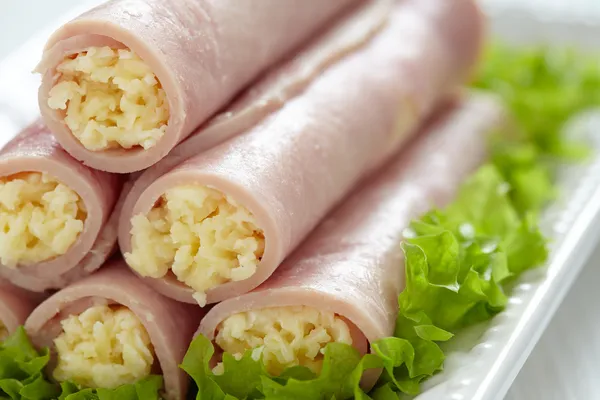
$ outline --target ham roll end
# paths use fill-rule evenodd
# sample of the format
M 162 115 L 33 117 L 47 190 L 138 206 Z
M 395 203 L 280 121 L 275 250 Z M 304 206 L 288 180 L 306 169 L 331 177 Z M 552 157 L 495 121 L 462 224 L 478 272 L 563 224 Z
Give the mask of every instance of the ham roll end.
M 0 151 L 0 255 L 0 275 L 18 286 L 37 292 L 60 288 L 100 267 L 116 247 L 118 213 L 115 206 L 122 186 L 122 180 L 116 175 L 96 171 L 84 166 L 64 152 L 45 126 L 37 122 L 20 133 Z
M 243 355 L 246 350 L 260 348 L 260 354 L 267 370 L 271 375 L 278 376 L 287 368 L 300 365 L 308 368 L 317 375 L 321 372 L 323 357 L 322 350 L 329 343 L 335 342 L 353 345 L 363 356 L 368 350 L 368 341 L 358 327 L 339 314 L 321 307 L 304 305 L 300 301 L 298 305 L 259 308 L 233 314 L 227 317 L 218 325 L 214 338 L 214 342 L 220 350 L 236 355 Z M 212 371 L 217 374 L 224 373 L 223 364 L 219 362 Z
M 156 279 L 167 276 L 175 279 L 193 290 L 193 299 L 203 307 L 207 304 L 206 292 L 224 283 L 247 280 L 255 274 L 265 248 L 265 235 L 256 218 L 248 209 L 231 197 L 209 185 L 198 185 L 189 184 L 167 188 L 147 214 L 137 214 L 131 220 L 131 252 L 125 253 L 125 258 L 129 266 L 142 276 Z
M 114 49 L 108 46 L 101 47 L 89 47 L 61 61 L 55 68 L 56 73 L 46 101 L 46 108 L 63 114 L 62 118 L 69 130 L 85 149 L 97 152 L 117 147 L 127 149 L 138 147 L 150 150 L 164 136 L 169 118 L 169 108 L 166 94 L 159 81 L 150 68 L 138 55 L 127 49 Z
M 504 110 L 497 99 L 485 95 L 473 94 L 459 101 L 449 102 L 425 125 L 421 134 L 394 162 L 358 189 L 313 232 L 311 236 L 284 262 L 266 282 L 251 292 L 222 302 L 213 307 L 202 320 L 198 332 L 213 341 L 219 350 L 235 354 L 259 348 L 264 362 L 270 372 L 276 374 L 291 366 L 303 365 L 318 373 L 323 359 L 321 351 L 328 343 L 335 342 L 350 344 L 363 354 L 369 351 L 369 343 L 393 335 L 398 306 L 397 299 L 403 287 L 404 268 L 401 247 L 403 232 L 413 218 L 428 210 L 432 203 L 440 206 L 449 201 L 460 184 L 484 159 L 488 133 L 500 131 L 505 120 Z M 376 382 L 378 371 L 372 370 L 363 377 L 363 386 L 369 388 Z M 218 363 L 214 373 L 220 373 L 223 367 Z
M 445 0 L 409 0 L 401 2 L 378 2 L 387 18 L 383 26 L 360 45 L 347 52 L 338 50 L 343 56 L 310 79 L 300 91 L 243 133 L 157 173 L 144 174 L 128 199 L 119 223 L 119 244 L 129 266 L 159 292 L 179 301 L 204 305 L 221 301 L 250 291 L 266 280 L 280 264 L 307 236 L 332 207 L 343 199 L 358 181 L 393 157 L 416 131 L 419 125 L 434 109 L 438 101 L 461 84 L 478 60 L 484 25 L 479 10 L 473 0 L 461 0 L 449 3 Z M 325 41 L 325 47 L 315 46 L 312 51 L 332 53 L 330 44 Z M 379 13 L 368 13 L 364 21 L 379 20 Z M 347 27 L 354 31 L 357 27 L 351 24 Z
M 50 346 L 52 357 L 48 372 L 57 382 L 70 381 L 87 388 L 115 388 L 121 385 L 135 383 L 151 375 L 162 375 L 164 380 L 164 398 L 168 400 L 184 400 L 187 390 L 188 380 L 185 374 L 179 367 L 201 317 L 201 310 L 197 307 L 181 304 L 160 295 L 145 285 L 139 285 L 139 279 L 124 266 L 121 260 L 115 260 L 98 272 L 58 292 L 37 307 L 26 321 L 25 328 L 35 346 L 41 347 Z
M 49 38 L 37 71 L 43 75 L 39 92 L 39 104 L 45 121 L 66 151 L 89 166 L 109 172 L 126 173 L 142 170 L 152 165 L 169 153 L 171 149 L 222 107 L 261 73 L 309 38 L 327 22 L 336 17 L 359 0 L 340 0 L 324 2 L 320 0 L 268 0 L 240 5 L 237 1 L 112 0 L 91 10 L 62 26 Z
M 44 294 L 29 292 L 12 285 L 5 281 L 0 279 L 0 342 L 7 338 L 9 335 L 13 334 L 18 327 L 24 324 L 27 318 L 33 310 L 44 298 Z

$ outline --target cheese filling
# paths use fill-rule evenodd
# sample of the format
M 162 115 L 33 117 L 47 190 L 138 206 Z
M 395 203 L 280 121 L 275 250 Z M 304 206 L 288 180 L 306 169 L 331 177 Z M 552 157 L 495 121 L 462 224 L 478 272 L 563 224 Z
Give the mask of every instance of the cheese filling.
M 88 309 L 79 315 L 73 315 L 61 321 L 62 332 L 54 341 L 57 354 L 57 365 L 53 372 L 53 377 L 59 382 L 70 381 L 88 388 L 115 388 L 121 385 L 134 383 L 150 375 L 154 360 L 153 348 L 147 331 L 134 313 L 125 307 L 96 306 Z
M 100 151 L 112 148 L 120 148 L 129 149 L 137 146 L 146 149 L 153 148 L 165 133 L 169 116 L 169 109 L 166 95 L 160 83 L 149 67 L 132 51 L 124 49 L 115 50 L 108 47 L 93 47 L 66 59 L 57 66 L 57 81 L 54 87 L 50 90 L 48 102 L 49 107 L 55 110 L 66 110 L 64 121 L 75 137 L 90 151 Z
M 87 214 L 85 206 L 81 198 L 71 189 L 44 173 L 32 172 L 25 172 L 0 179 L 0 262 L 6 267 L 15 268 L 19 265 L 29 265 L 48 260 L 66 253 L 75 242 L 82 231 Z
M 217 328 L 216 344 L 224 351 L 239 357 L 248 349 L 260 349 L 264 364 L 269 373 L 276 376 L 283 372 L 287 368 L 294 366 L 304 366 L 316 373 L 320 372 L 323 360 L 322 351 L 327 344 L 333 342 L 352 344 L 352 339 L 349 327 L 345 321 L 334 313 L 321 311 L 305 306 L 289 306 L 268 308 L 236 314 L 225 319 Z M 218 374 L 222 372 L 224 367 L 220 363 L 213 371 Z
M 132 219 L 132 228 L 131 233 L 132 251 L 124 256 L 129 265 L 141 275 L 146 277 L 161 278 L 171 271 L 179 281 L 184 283 L 195 291 L 194 297 L 202 307 L 206 304 L 206 291 L 227 282 L 245 280 L 255 273 L 264 250 L 264 236 L 262 230 L 258 228 L 254 216 L 245 208 L 237 203 L 230 197 L 213 188 L 197 185 L 190 185 L 172 188 L 163 195 L 148 215 L 139 214 Z

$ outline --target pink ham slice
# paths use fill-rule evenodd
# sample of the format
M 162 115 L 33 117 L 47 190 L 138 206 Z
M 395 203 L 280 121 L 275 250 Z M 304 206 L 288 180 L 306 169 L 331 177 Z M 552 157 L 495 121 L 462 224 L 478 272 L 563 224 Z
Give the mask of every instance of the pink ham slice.
M 253 127 L 269 115 L 282 108 L 286 101 L 302 92 L 324 70 L 346 55 L 362 46 L 385 25 L 387 15 L 393 2 L 384 0 L 367 4 L 355 13 L 348 16 L 335 27 L 308 45 L 306 49 L 278 67 L 249 89 L 226 110 L 218 115 L 172 151 L 169 155 L 141 173 L 135 174 L 138 178 L 132 179 L 131 189 L 123 196 L 122 218 L 119 225 L 121 230 L 119 237 L 123 240 L 122 247 L 128 249 L 128 222 L 138 199 L 150 184 L 186 160 Z
M 12 334 L 20 326 L 24 324 L 27 318 L 33 310 L 44 298 L 43 294 L 29 292 L 0 279 L 0 321 L 8 331 L 8 334 Z
M 58 29 L 47 42 L 41 63 L 37 69 L 43 76 L 39 99 L 42 116 L 63 147 L 76 158 L 94 168 L 111 172 L 125 173 L 141 170 L 150 166 L 168 154 L 170 150 L 229 101 L 261 73 L 308 39 L 326 24 L 354 5 L 359 0 L 256 0 L 252 1 L 224 0 L 114 0 L 89 11 Z M 49 92 L 54 83 L 56 66 L 67 56 L 81 51 L 91 46 L 127 47 L 140 56 L 152 69 L 164 88 L 168 98 L 171 113 L 166 134 L 155 147 L 147 150 L 128 150 L 122 149 L 99 152 L 88 151 L 77 141 L 63 121 L 63 114 L 49 108 L 47 103 Z
M 503 109 L 497 99 L 484 95 L 472 95 L 461 103 L 445 109 L 424 128 L 425 132 L 391 164 L 381 171 L 366 185 L 361 186 L 310 235 L 309 239 L 288 258 L 266 282 L 252 292 L 219 303 L 210 310 L 202 321 L 198 332 L 213 340 L 222 321 L 233 314 L 270 307 L 303 305 L 335 313 L 352 322 L 364 336 L 353 342 L 360 345 L 365 338 L 370 342 L 393 335 L 398 306 L 397 299 L 403 285 L 403 256 L 400 246 L 404 230 L 412 219 L 425 212 L 433 205 L 441 206 L 451 199 L 461 181 L 482 162 L 485 155 L 487 134 L 501 128 L 505 118 Z M 374 370 L 364 380 L 365 387 L 370 387 L 378 377 Z
M 290 59 L 283 62 L 242 94 L 239 98 L 224 111 L 217 115 L 174 149 L 169 155 L 139 174 L 125 202 L 124 210 L 129 210 L 137 198 L 149 184 L 184 161 L 251 128 L 272 113 L 282 108 L 286 101 L 304 91 L 309 84 L 328 67 L 362 46 L 386 25 L 387 15 L 394 0 L 381 0 L 367 3 L 355 12 L 348 15 L 331 29 L 311 42 L 300 52 Z
M 33 342 L 37 347 L 52 346 L 53 341 L 61 332 L 60 321 L 70 315 L 78 314 L 91 306 L 117 304 L 128 308 L 139 318 L 149 334 L 164 381 L 165 398 L 169 400 L 184 399 L 188 385 L 188 378 L 179 367 L 202 315 L 201 310 L 197 307 L 181 304 L 158 294 L 145 285 L 140 285 L 137 277 L 128 271 L 121 260 L 112 260 L 97 273 L 61 290 L 37 307 L 26 321 L 25 327 Z
M 84 230 L 66 254 L 38 264 L 9 268 L 0 264 L 0 276 L 23 288 L 37 292 L 60 288 L 97 270 L 116 249 L 118 221 L 120 204 L 116 204 L 123 187 L 123 178 L 118 175 L 97 171 L 85 166 L 67 154 L 60 146 L 46 127 L 40 122 L 36 122 L 21 132 L 0 151 L 0 178 L 23 172 L 46 172 L 79 194 L 86 206 L 87 218 L 84 224 Z
M 319 222 L 330 208 L 340 201 L 358 180 L 390 158 L 402 145 L 418 124 L 433 108 L 439 98 L 467 78 L 478 58 L 483 38 L 483 17 L 472 0 L 406 0 L 389 9 L 387 25 L 371 40 L 319 74 L 305 85 L 304 91 L 280 105 L 279 109 L 267 115 L 264 108 L 247 105 L 241 118 L 238 113 L 228 126 L 227 116 L 208 129 L 213 138 L 219 137 L 219 131 L 234 131 L 252 118 L 256 124 L 245 133 L 187 160 L 176 167 L 168 159 L 141 176 L 126 200 L 119 224 L 119 243 L 124 254 L 131 251 L 131 219 L 133 215 L 147 214 L 161 195 L 171 187 L 188 183 L 198 183 L 212 186 L 231 196 L 253 213 L 266 238 L 265 252 L 256 273 L 247 280 L 227 283 L 206 292 L 209 304 L 250 291 L 267 279 L 281 262 Z M 161 279 L 144 279 L 161 293 L 184 302 L 194 302 L 191 289 L 184 286 L 172 276 Z M 188 155 L 205 149 L 193 137 L 174 153 Z M 321 48 L 317 45 L 311 50 L 317 54 Z M 288 77 L 288 83 L 294 80 L 294 75 Z

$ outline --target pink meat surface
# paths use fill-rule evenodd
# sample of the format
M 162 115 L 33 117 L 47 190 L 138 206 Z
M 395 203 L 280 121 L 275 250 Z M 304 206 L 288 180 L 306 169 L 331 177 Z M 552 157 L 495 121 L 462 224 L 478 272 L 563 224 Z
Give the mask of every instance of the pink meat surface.
M 117 201 L 123 187 L 123 178 L 117 175 L 94 170 L 85 166 L 73 158 L 63 150 L 47 128 L 40 122 L 36 122 L 21 132 L 0 151 L 0 178 L 23 172 L 45 172 L 75 191 L 82 198 L 87 210 L 87 218 L 82 232 L 66 254 L 38 264 L 9 268 L 0 264 L 0 276 L 23 288 L 37 292 L 61 288 L 76 280 L 93 272 L 101 266 L 116 248 L 119 211 L 122 203 Z
M 169 400 L 184 399 L 188 385 L 188 378 L 178 366 L 182 361 L 202 314 L 201 310 L 197 307 L 181 304 L 158 294 L 147 286 L 139 284 L 139 279 L 127 269 L 121 260 L 117 259 L 109 262 L 102 270 L 59 291 L 36 308 L 25 323 L 25 327 L 34 344 L 39 347 L 52 346 L 52 342 L 61 332 L 60 321 L 70 315 L 78 314 L 91 306 L 117 304 L 128 308 L 139 318 L 149 334 L 164 380 L 165 398 Z
M 397 298 L 404 285 L 403 255 L 400 246 L 404 230 L 412 219 L 425 212 L 433 205 L 441 206 L 451 199 L 462 180 L 481 163 L 485 156 L 487 134 L 501 128 L 505 117 L 502 107 L 496 99 L 485 95 L 471 95 L 460 103 L 452 103 L 444 108 L 426 125 L 422 134 L 389 165 L 362 185 L 310 235 L 309 239 L 288 258 L 266 282 L 251 292 L 219 303 L 203 318 L 198 332 L 213 340 L 222 321 L 233 314 L 270 307 L 303 305 L 335 313 L 352 322 L 370 342 L 393 335 L 398 308 Z M 377 373 L 365 377 L 365 386 L 371 386 L 377 378 Z
M 39 94 L 40 107 L 45 121 L 68 152 L 91 167 L 106 171 L 123 173 L 141 170 L 150 166 L 168 154 L 178 143 L 189 135 L 260 74 L 304 42 L 358 0 L 250 0 L 241 2 L 237 0 L 114 0 L 89 11 L 58 29 L 48 40 L 42 60 L 37 70 L 44 75 Z M 140 56 L 153 70 L 166 92 L 171 113 L 166 134 L 155 147 L 147 150 L 124 149 L 96 152 L 87 151 L 72 134 L 63 121 L 63 114 L 49 108 L 47 103 L 49 92 L 54 83 L 56 67 L 66 56 L 77 53 L 91 46 L 127 47 Z
M 132 179 L 132 187 L 123 198 L 123 207 L 119 227 L 122 248 L 129 248 L 129 222 L 136 202 L 150 184 L 186 160 L 253 127 L 272 113 L 282 108 L 286 101 L 302 92 L 324 69 L 363 45 L 385 25 L 386 17 L 391 5 L 391 0 L 367 3 L 362 9 L 348 16 L 335 27 L 311 43 L 301 52 L 289 60 L 285 61 L 248 90 L 225 111 L 219 114 L 173 150 L 169 155 L 139 174 L 136 179 Z
M 124 254 L 131 251 L 131 216 L 141 214 L 147 214 L 166 189 L 182 184 L 199 183 L 213 187 L 229 195 L 252 212 L 264 232 L 266 244 L 265 251 L 256 273 L 249 279 L 224 284 L 207 292 L 207 302 L 213 303 L 248 292 L 266 280 L 283 260 L 306 236 L 335 204 L 341 200 L 361 178 L 388 160 L 413 133 L 421 120 L 432 111 L 439 98 L 465 80 L 478 59 L 483 39 L 483 18 L 473 0 L 408 0 L 398 3 L 389 10 L 387 24 L 374 38 L 315 76 L 301 93 L 285 102 L 274 112 L 264 116 L 264 109 L 249 109 L 249 113 L 263 113 L 263 119 L 246 132 L 199 155 L 188 159 L 174 169 L 172 164 L 143 175 L 126 202 L 119 229 L 119 243 Z M 145 279 L 148 283 L 163 294 L 184 302 L 193 302 L 192 291 L 169 275 L 162 279 Z M 192 145 L 182 153 L 192 153 Z
M 184 161 L 230 138 L 240 134 L 254 126 L 269 115 L 283 107 L 286 101 L 304 91 L 311 82 L 328 67 L 362 46 L 384 27 L 393 0 L 369 2 L 354 13 L 348 15 L 338 24 L 311 42 L 299 53 L 281 63 L 245 92 L 224 111 L 217 115 L 174 149 L 169 155 L 139 174 L 125 202 L 124 215 L 128 212 L 149 184 Z
M 33 310 L 44 298 L 43 294 L 29 292 L 0 279 L 0 321 L 11 335 L 19 326 L 24 324 L 27 318 Z

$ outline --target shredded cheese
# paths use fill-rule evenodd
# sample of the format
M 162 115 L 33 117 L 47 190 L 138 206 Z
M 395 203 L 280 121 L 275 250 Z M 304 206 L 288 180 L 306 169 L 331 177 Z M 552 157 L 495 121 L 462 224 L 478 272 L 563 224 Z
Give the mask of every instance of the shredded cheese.
M 322 351 L 327 344 L 333 342 L 352 344 L 352 337 L 347 323 L 334 313 L 321 311 L 305 306 L 267 308 L 245 312 L 233 315 L 224 320 L 217 328 L 217 334 L 215 342 L 221 349 L 238 357 L 242 355 L 247 349 L 256 349 L 252 356 L 258 358 L 258 351 L 262 352 L 262 358 L 268 372 L 277 376 L 287 368 L 298 365 L 307 367 L 318 374 L 322 366 L 323 356 Z M 217 373 L 222 372 L 222 365 L 218 365 L 213 372 Z
M 70 381 L 88 388 L 103 388 L 112 389 L 124 384 L 132 384 L 150 375 L 154 359 L 153 350 L 148 333 L 136 315 L 130 310 L 124 307 L 97 306 L 88 309 L 81 314 L 71 316 L 61 321 L 62 332 L 54 341 L 57 354 L 57 365 L 53 372 L 53 377 L 58 381 Z
M 76 240 L 83 229 L 85 220 L 87 215 L 85 205 L 77 193 L 48 175 L 36 172 L 25 172 L 0 179 L 0 262 L 6 267 L 15 268 L 19 265 L 29 265 L 48 260 L 66 253 Z
M 264 236 L 262 230 L 258 228 L 252 213 L 229 197 L 215 189 L 198 185 L 190 185 L 172 188 L 165 193 L 148 215 L 139 214 L 133 217 L 131 234 L 132 252 L 124 255 L 129 265 L 141 275 L 154 278 L 161 278 L 171 271 L 177 279 L 195 290 L 194 298 L 203 307 L 206 303 L 205 291 L 227 282 L 247 279 L 254 274 L 264 251 Z
M 57 68 L 58 79 L 54 87 L 50 90 L 48 102 L 49 107 L 56 110 L 66 110 L 64 121 L 73 134 L 87 150 L 98 151 L 119 147 L 127 149 L 138 146 L 147 149 L 154 147 L 165 133 L 169 116 L 169 109 L 166 94 L 157 78 L 146 63 L 130 50 L 122 49 L 115 50 L 108 47 L 92 47 L 64 60 Z

